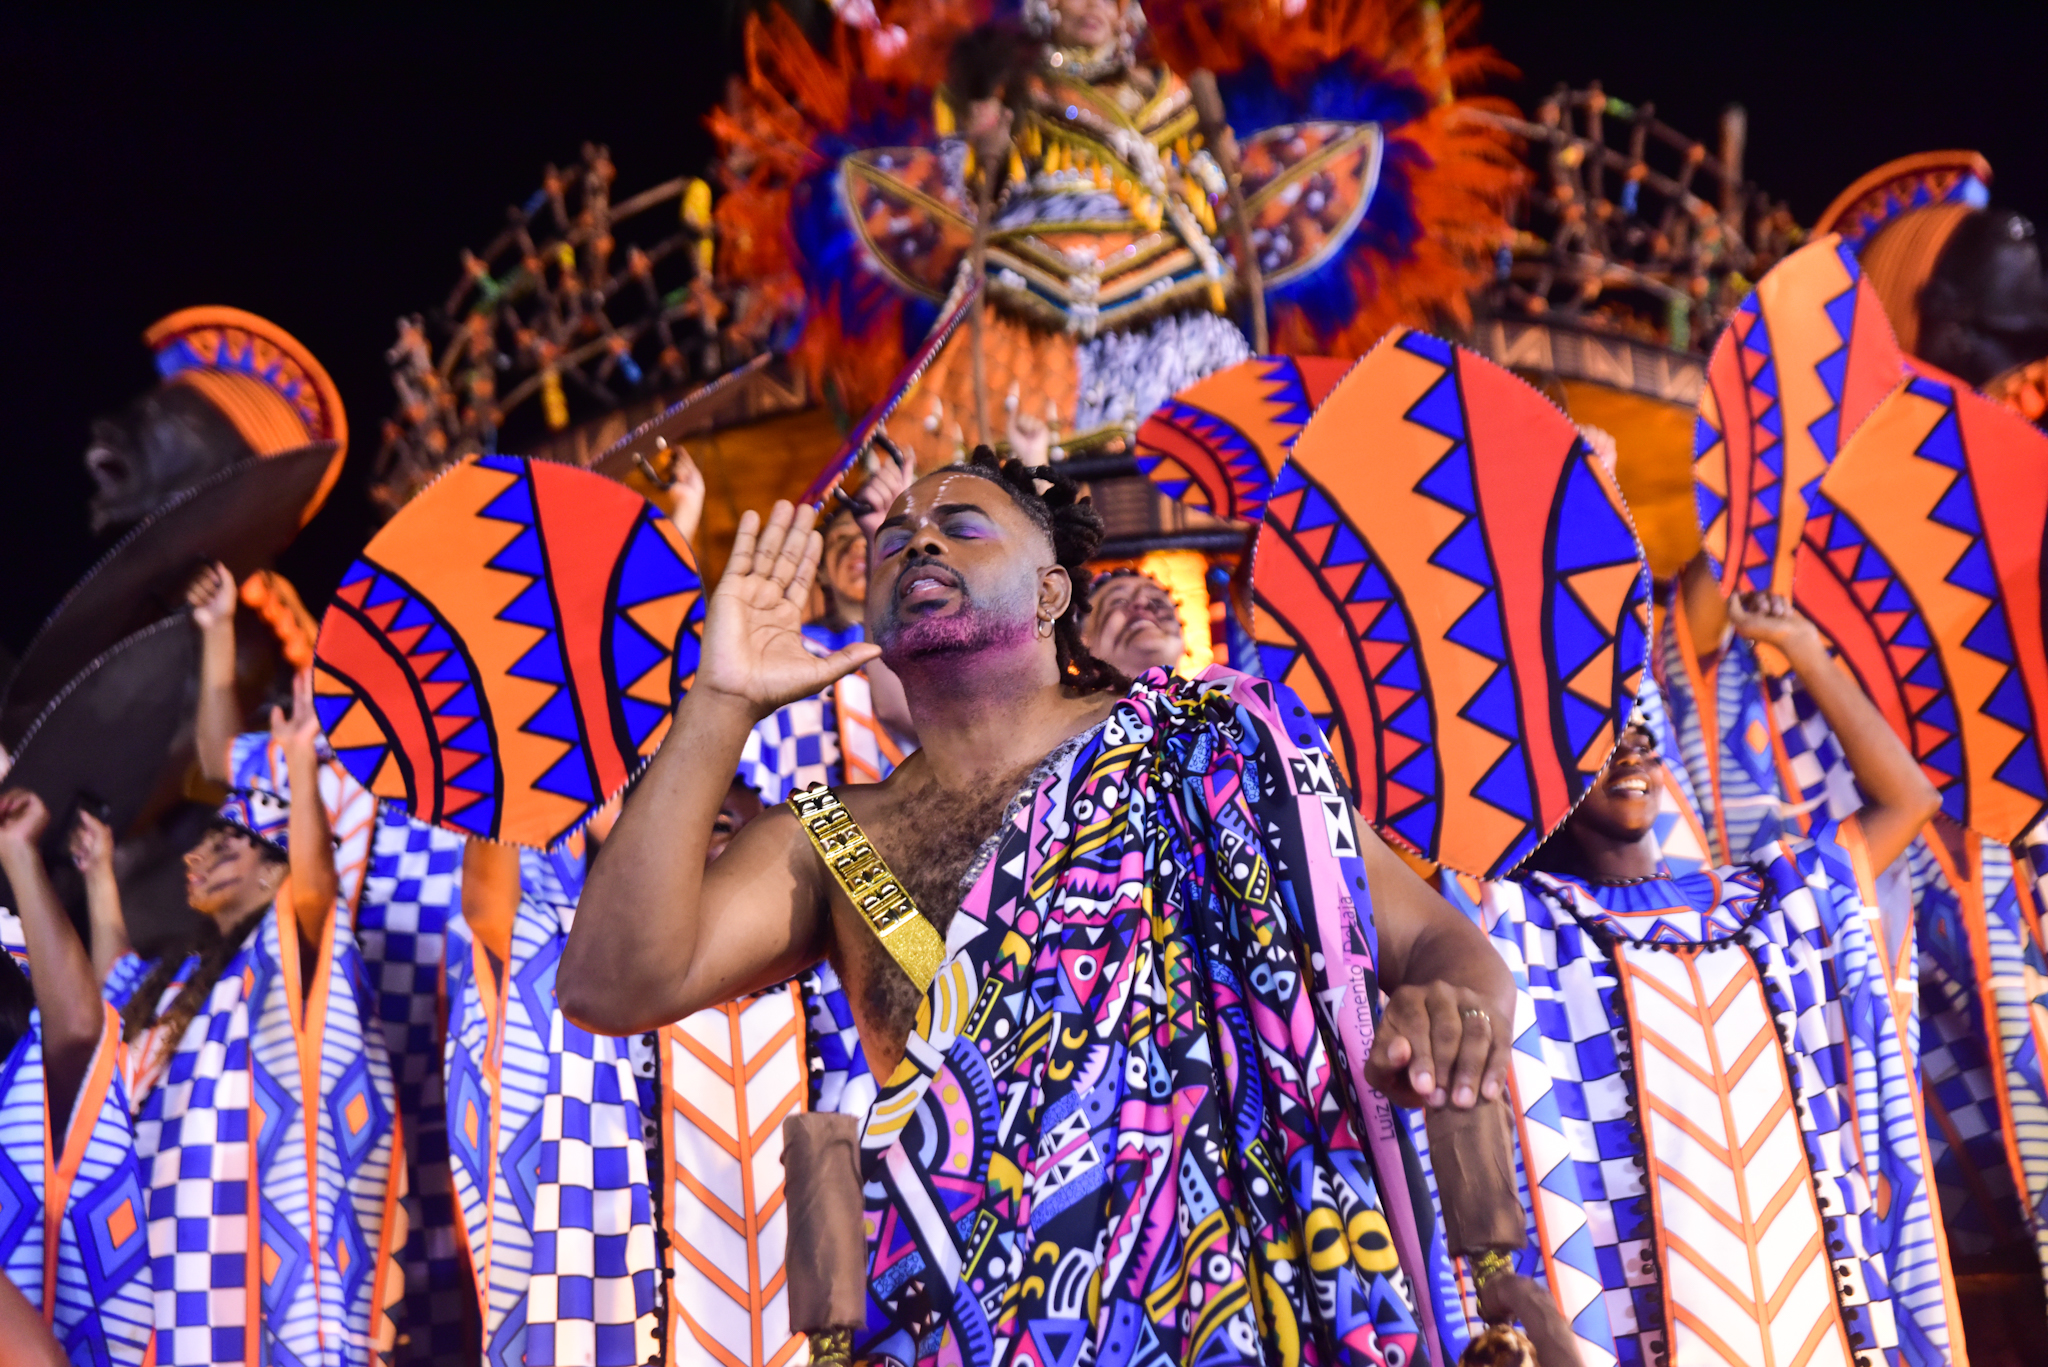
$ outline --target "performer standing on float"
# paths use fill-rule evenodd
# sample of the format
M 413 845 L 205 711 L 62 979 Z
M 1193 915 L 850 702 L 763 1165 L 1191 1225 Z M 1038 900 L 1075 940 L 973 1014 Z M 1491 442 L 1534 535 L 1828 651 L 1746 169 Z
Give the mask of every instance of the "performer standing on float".
M 0 866 L 13 890 L 19 912 L 0 912 L 0 1048 L 0 1178 L 11 1193 L 28 1193 L 31 1201 L 14 1207 L 0 1234 L 0 1279 L 20 1291 L 70 1363 L 132 1366 L 145 1360 L 154 1326 L 147 1216 L 125 1085 L 119 1074 L 120 1021 L 100 999 L 94 968 L 48 878 L 39 850 L 50 816 L 40 797 L 26 789 L 0 792 Z M 83 849 L 110 854 L 112 842 L 103 825 L 83 837 Z M 9 1337 L 8 1352 L 27 1352 L 26 1344 Z
M 1316 1334 L 1354 1360 L 1435 1355 L 1398 1269 L 1386 1203 L 1407 1201 L 1404 1178 L 1377 1172 L 1356 1120 L 1368 1078 L 1408 1103 L 1468 1107 L 1502 1088 L 1511 985 L 1479 937 L 1350 816 L 1327 827 L 1312 785 L 1328 756 L 1286 690 L 1233 675 L 1134 689 L 1078 646 L 1087 588 L 1078 578 L 1101 524 L 1054 473 L 988 462 L 930 475 L 898 500 L 875 540 L 867 620 L 878 642 L 815 658 L 798 629 L 820 548 L 808 512 L 746 517 L 709 614 L 698 680 L 594 872 L 558 980 L 565 1013 L 598 1029 L 634 1031 L 778 981 L 824 957 L 842 973 L 881 1092 L 863 1138 L 874 1316 L 855 1353 L 894 1362 L 992 1361 L 995 1338 L 1116 1332 L 1146 1351 L 1193 1359 L 1209 1344 L 1246 1356 Z M 923 748 L 884 784 L 806 795 L 754 822 L 707 872 L 703 848 L 730 769 L 758 717 L 879 656 L 902 677 Z M 877 928 L 836 891 L 813 834 L 860 823 L 903 890 Z M 1382 987 L 1391 993 L 1366 1057 L 1365 1029 Z M 640 914 L 650 904 L 677 909 L 660 923 Z
M 358 1363 L 389 1352 L 396 1334 L 388 1312 L 403 1288 L 394 1255 L 404 1236 L 393 1085 L 360 954 L 348 931 L 325 803 L 316 798 L 294 803 L 259 772 L 222 807 L 219 819 L 187 856 L 188 900 L 213 922 L 200 950 L 146 962 L 124 951 L 108 977 L 106 995 L 122 1012 L 138 1152 L 145 1164 L 157 1305 L 157 1363 L 267 1362 L 286 1352 L 304 1363 Z M 318 794 L 320 761 L 310 671 L 296 677 L 290 711 L 273 708 L 271 732 L 297 793 Z M 94 936 L 126 951 L 125 924 L 112 878 L 87 877 Z

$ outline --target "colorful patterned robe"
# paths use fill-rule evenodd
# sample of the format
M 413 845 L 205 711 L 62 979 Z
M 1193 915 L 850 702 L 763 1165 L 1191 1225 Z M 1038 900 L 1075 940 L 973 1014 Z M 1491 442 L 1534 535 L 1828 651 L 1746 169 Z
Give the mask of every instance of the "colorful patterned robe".
M 1927 1137 L 1905 1046 L 1910 1011 L 1888 980 L 1876 940 L 1874 894 L 1856 825 L 1819 822 L 1812 838 L 1770 841 L 1750 864 L 1613 888 L 1540 873 L 1486 885 L 1467 911 L 1489 933 L 1518 980 L 1513 1081 L 1532 1243 L 1520 1269 L 1548 1284 L 1575 1331 L 1588 1367 L 1611 1363 L 1831 1362 L 1949 1363 L 1957 1309 L 1929 1174 Z
M 135 1143 L 144 1171 L 155 1292 L 157 1364 L 299 1363 L 344 1366 L 388 1359 L 396 1337 L 390 1311 L 404 1288 L 395 1253 L 406 1237 L 394 1088 L 363 962 L 338 906 L 303 987 L 297 922 L 274 905 L 227 965 L 203 1009 L 178 1041 L 148 1031 L 127 1049 L 129 1089 L 136 1102 Z M 148 964 L 130 954 L 111 971 L 105 991 L 118 1009 L 140 985 Z M 180 984 L 199 961 L 192 955 L 177 976 Z M 176 983 L 161 996 L 159 1010 L 175 999 Z
M 447 921 L 459 913 L 462 836 L 412 820 L 399 805 L 377 802 L 341 765 L 330 760 L 320 771 L 321 796 L 337 839 L 336 862 L 341 895 L 354 911 L 355 938 L 365 964 L 397 1091 L 408 1181 L 403 1201 L 409 1233 L 400 1257 L 406 1294 L 395 1312 L 398 1363 L 428 1363 L 461 1350 L 475 1338 L 476 1306 L 461 1260 L 447 1150 L 441 999 Z M 235 736 L 230 759 L 233 785 L 262 787 L 290 797 L 283 750 L 264 732 Z
M 521 898 L 501 991 L 487 954 L 459 915 L 448 921 L 448 1136 L 462 1232 L 483 1313 L 483 1359 L 493 1367 L 580 1362 L 615 1367 L 645 1362 L 655 1349 L 655 1243 L 639 1105 L 622 1041 L 591 1035 L 563 1019 L 555 998 L 554 979 L 582 881 L 581 854 L 521 852 Z
M 124 1081 L 120 1075 L 121 1035 L 119 1017 L 109 1008 L 60 1150 L 52 1127 L 43 1069 L 40 1011 L 32 1011 L 28 1030 L 0 1063 L 0 1270 L 42 1315 L 68 1359 L 81 1367 L 116 1364 L 128 1367 L 144 1362 L 154 1326 L 146 1209 Z M 0 910 L 0 944 L 27 973 L 30 969 L 20 920 L 11 912 Z
M 870 1243 L 870 1312 L 856 1352 L 887 1364 L 1153 1365 L 1442 1362 L 1426 1300 L 1439 1275 L 1420 1264 L 1432 1234 L 1400 1128 L 1361 1076 L 1377 1014 L 1376 935 L 1354 821 L 1323 740 L 1295 695 L 1268 682 L 1213 668 L 1193 682 L 1148 675 L 1020 801 L 992 841 L 948 933 L 948 958 L 921 1009 L 903 1062 L 868 1115 L 862 1142 Z

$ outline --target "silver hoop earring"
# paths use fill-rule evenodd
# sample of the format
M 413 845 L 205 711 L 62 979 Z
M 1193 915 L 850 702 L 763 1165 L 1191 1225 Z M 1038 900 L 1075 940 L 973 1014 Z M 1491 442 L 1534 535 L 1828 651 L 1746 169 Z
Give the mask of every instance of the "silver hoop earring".
M 1037 619 L 1037 635 L 1039 639 L 1044 639 L 1052 635 L 1053 623 L 1048 619 L 1041 617 Z

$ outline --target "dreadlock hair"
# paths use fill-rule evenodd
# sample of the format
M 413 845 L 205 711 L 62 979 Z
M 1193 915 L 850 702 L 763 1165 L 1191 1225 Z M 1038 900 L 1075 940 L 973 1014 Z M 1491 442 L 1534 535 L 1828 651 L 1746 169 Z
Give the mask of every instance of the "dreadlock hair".
M 999 485 L 1052 544 L 1057 564 L 1067 570 L 1072 588 L 1071 600 L 1053 627 L 1059 669 L 1065 686 L 1081 694 L 1128 689 L 1130 682 L 1120 671 L 1091 654 L 1082 642 L 1081 625 L 1087 614 L 1093 586 L 1083 568 L 1104 539 L 1104 524 L 1092 501 L 1079 493 L 1076 483 L 1052 466 L 1025 466 L 1020 460 L 1000 460 L 989 446 L 976 446 L 970 461 L 945 467 L 951 471 L 970 474 Z
M 207 918 L 192 946 L 173 946 L 158 957 L 121 1011 L 123 1041 L 131 1043 L 154 1025 L 163 1025 L 168 1048 L 174 1050 L 205 1005 L 228 964 L 264 919 L 259 911 L 225 934 L 212 918 Z M 157 1006 L 189 954 L 197 953 L 199 961 L 169 1006 L 159 1016 Z M 267 842 L 248 837 L 268 861 L 283 861 L 283 854 Z

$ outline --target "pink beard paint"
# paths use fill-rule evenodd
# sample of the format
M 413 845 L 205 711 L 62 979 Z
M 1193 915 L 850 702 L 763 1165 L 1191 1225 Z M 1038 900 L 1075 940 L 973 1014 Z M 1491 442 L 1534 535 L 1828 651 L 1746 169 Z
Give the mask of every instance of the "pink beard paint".
M 963 602 L 955 612 L 943 615 L 904 618 L 892 610 L 878 637 L 884 663 L 899 673 L 946 677 L 964 675 L 967 670 L 986 668 L 991 657 L 1029 651 L 1036 641 L 1035 617 L 1027 613 L 1007 614 L 997 608 L 981 606 L 963 596 Z

